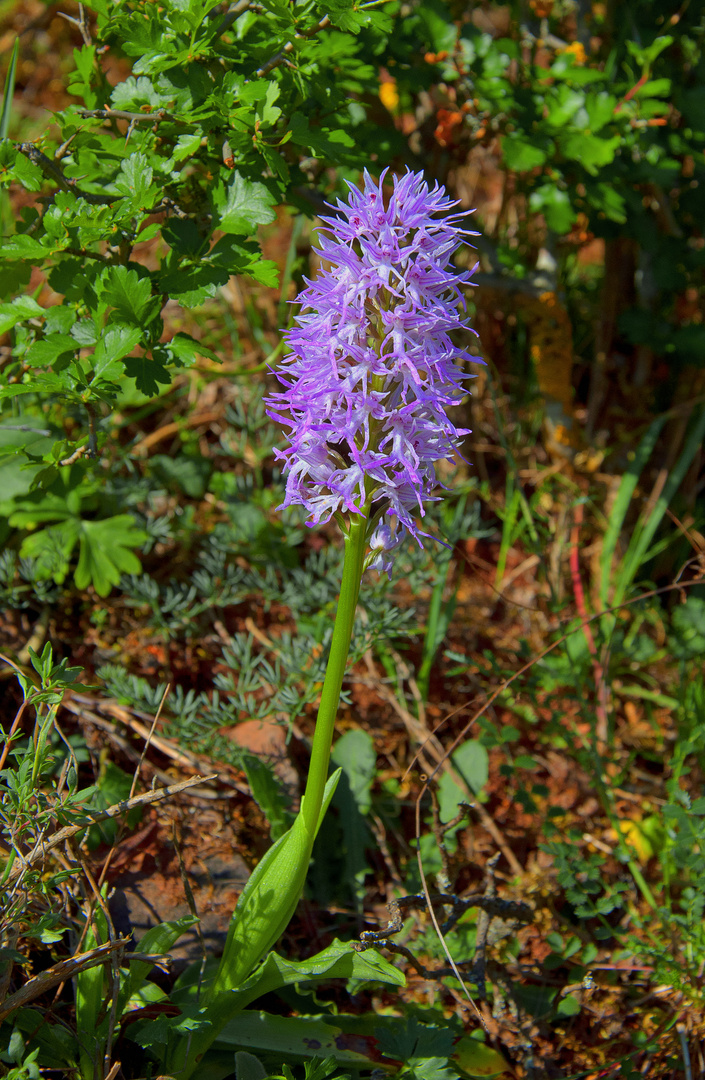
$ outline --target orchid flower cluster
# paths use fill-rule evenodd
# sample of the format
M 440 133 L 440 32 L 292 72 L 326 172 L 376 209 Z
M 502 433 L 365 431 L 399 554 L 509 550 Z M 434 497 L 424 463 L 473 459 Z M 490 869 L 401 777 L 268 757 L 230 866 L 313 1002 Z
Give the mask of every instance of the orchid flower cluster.
M 431 190 L 422 175 L 410 172 L 396 179 L 386 208 L 383 194 L 384 172 L 377 184 L 366 171 L 362 192 L 351 185 L 348 203 L 337 200 L 336 216 L 324 217 L 318 254 L 326 267 L 296 298 L 301 310 L 286 338 L 291 351 L 277 374 L 284 389 L 267 397 L 268 414 L 289 429 L 290 444 L 278 453 L 287 479 L 283 507 L 299 504 L 306 509 L 310 526 L 336 518 L 346 532 L 346 513 L 367 518 L 366 540 L 371 550 L 365 564 L 390 573 L 394 551 L 408 532 L 421 542 L 416 516 L 424 517 L 424 503 L 434 498 L 436 461 L 451 457 L 466 429 L 456 427 L 445 411 L 467 394 L 466 382 L 474 376 L 459 369 L 457 360 L 479 360 L 451 342 L 450 331 L 467 325 L 457 309 L 465 307 L 460 286 L 470 280 L 473 271 L 457 272 L 448 263 L 463 237 L 478 235 L 461 227 L 462 213 L 449 213 L 456 205 L 437 184 Z

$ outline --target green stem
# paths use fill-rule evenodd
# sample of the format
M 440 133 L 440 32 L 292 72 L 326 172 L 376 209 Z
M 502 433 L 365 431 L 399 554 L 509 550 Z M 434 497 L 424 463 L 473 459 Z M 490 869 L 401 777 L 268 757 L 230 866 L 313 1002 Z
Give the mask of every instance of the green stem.
M 369 508 L 365 506 L 365 513 L 352 519 L 345 541 L 345 553 L 340 595 L 335 620 L 329 658 L 323 685 L 313 740 L 309 770 L 301 812 L 308 831 L 313 834 L 317 826 L 327 779 L 336 716 L 347 663 L 364 562 Z

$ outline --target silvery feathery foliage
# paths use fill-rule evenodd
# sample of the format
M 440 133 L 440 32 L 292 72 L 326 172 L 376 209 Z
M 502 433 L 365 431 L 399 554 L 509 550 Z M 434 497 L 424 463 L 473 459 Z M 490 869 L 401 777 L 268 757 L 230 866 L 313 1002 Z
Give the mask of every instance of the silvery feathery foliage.
M 324 218 L 319 254 L 327 267 L 296 298 L 302 309 L 286 338 L 291 350 L 277 374 L 285 389 L 267 397 L 268 414 L 289 429 L 290 446 L 275 452 L 284 463 L 286 494 L 282 507 L 299 504 L 307 510 L 309 525 L 330 521 L 332 515 L 369 513 L 371 565 L 390 572 L 391 554 L 407 531 L 420 539 L 415 517 L 424 515 L 424 504 L 436 486 L 435 461 L 450 457 L 467 429 L 457 428 L 445 411 L 463 398 L 470 375 L 462 372 L 455 361 L 479 359 L 452 344 L 449 331 L 467 325 L 458 310 L 465 307 L 459 285 L 470 280 L 471 272 L 458 273 L 449 266 L 451 255 L 469 231 L 460 224 L 465 215 L 448 213 L 456 205 L 437 184 L 431 190 L 420 174 L 410 172 L 396 179 L 386 208 L 383 193 L 384 172 L 377 184 L 366 171 L 363 191 L 351 186 L 348 202 L 337 201 L 337 215 Z

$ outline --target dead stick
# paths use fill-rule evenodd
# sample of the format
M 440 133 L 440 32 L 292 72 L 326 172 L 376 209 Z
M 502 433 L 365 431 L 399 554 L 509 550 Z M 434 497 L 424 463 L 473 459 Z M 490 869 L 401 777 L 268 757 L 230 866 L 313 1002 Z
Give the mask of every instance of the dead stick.
M 18 878 L 22 872 L 41 856 L 87 828 L 92 824 L 118 816 L 137 806 L 151 804 L 193 787 L 210 781 L 217 778 L 217 773 L 207 776 L 197 776 L 167 787 L 154 789 L 120 802 L 102 811 L 86 811 L 87 820 L 81 824 L 64 827 L 39 846 L 24 860 L 22 865 L 13 868 L 8 877 L 8 882 L 12 882 Z
M 122 938 L 115 941 L 106 943 L 94 949 L 58 963 L 27 981 L 22 988 L 8 998 L 0 1008 L 0 1023 L 13 1011 L 24 1006 L 51 988 L 71 978 L 81 971 L 94 967 L 105 962 L 113 952 L 124 949 L 129 939 Z

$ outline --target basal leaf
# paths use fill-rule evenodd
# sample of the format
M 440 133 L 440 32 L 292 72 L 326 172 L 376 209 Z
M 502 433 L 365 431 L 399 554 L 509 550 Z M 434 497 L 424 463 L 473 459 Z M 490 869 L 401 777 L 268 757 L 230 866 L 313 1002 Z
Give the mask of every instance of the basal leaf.
M 167 953 L 180 937 L 193 927 L 197 920 L 194 916 L 188 915 L 178 920 L 161 923 L 147 930 L 140 941 L 142 955 Z M 118 1005 L 118 1015 L 122 1015 L 124 1009 L 131 997 L 140 990 L 154 965 L 147 961 L 131 960 L 129 970 L 129 975 L 122 985 Z
M 360 813 L 367 814 L 371 806 L 371 786 L 375 776 L 377 756 L 372 738 L 367 731 L 357 729 L 346 732 L 337 742 L 330 758 L 335 764 L 340 766 L 347 777 L 351 794 Z
M 451 758 L 452 763 L 474 794 L 479 794 L 488 780 L 488 752 L 484 745 L 477 740 L 468 740 L 455 751 Z M 462 801 L 467 798 L 467 794 L 458 785 L 448 773 L 444 773 L 439 781 L 438 793 L 441 821 L 448 822 L 455 816 Z
M 253 797 L 264 814 L 270 826 L 270 834 L 273 842 L 282 836 L 292 824 L 292 815 L 289 810 L 289 801 L 285 796 L 281 786 L 269 764 L 252 754 L 244 755 L 242 764 L 246 773 Z

